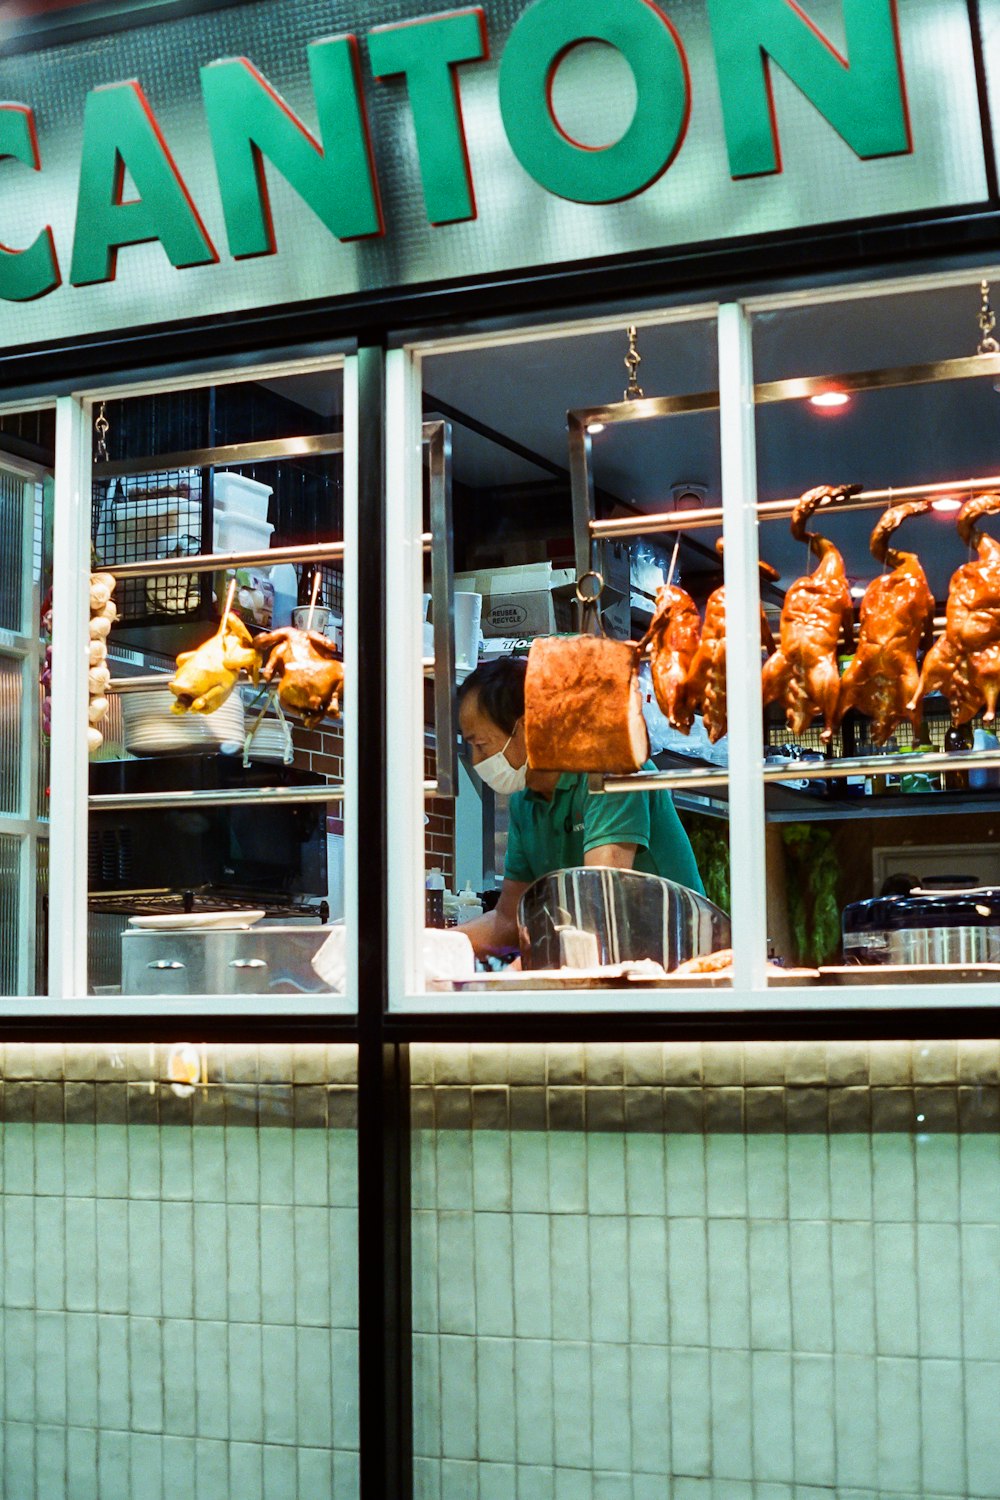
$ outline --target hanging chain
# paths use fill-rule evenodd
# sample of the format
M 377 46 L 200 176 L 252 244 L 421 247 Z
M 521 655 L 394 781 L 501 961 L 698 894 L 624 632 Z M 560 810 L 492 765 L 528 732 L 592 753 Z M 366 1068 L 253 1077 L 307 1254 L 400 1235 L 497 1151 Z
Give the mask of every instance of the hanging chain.
M 637 383 L 637 372 L 642 358 L 637 349 L 637 331 L 635 325 L 630 325 L 627 330 L 628 342 L 628 351 L 624 359 L 624 363 L 629 379 L 628 385 L 623 394 L 623 400 L 643 399 L 644 391 Z
M 105 414 L 105 402 L 101 401 L 99 412 L 94 423 L 94 428 L 97 436 L 96 457 L 98 462 L 108 462 L 107 438 L 110 428 L 110 424 Z
M 991 305 L 989 283 L 985 279 L 981 283 L 981 303 L 978 321 L 981 337 L 977 353 L 981 355 L 995 354 L 1000 353 L 1000 343 L 993 335 L 997 320 L 996 314 Z

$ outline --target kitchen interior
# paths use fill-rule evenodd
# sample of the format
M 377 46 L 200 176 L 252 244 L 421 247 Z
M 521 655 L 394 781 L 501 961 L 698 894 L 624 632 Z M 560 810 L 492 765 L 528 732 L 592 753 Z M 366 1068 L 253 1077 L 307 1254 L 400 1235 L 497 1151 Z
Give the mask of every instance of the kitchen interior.
M 340 370 L 330 369 L 272 380 L 246 381 L 106 401 L 95 407 L 90 645 L 89 985 L 95 994 L 310 993 L 343 990 L 345 972 L 343 779 L 343 652 L 343 390 Z M 213 567 L 202 560 L 222 552 L 242 555 L 240 567 Z
M 839 553 L 853 608 L 853 634 L 827 646 L 843 675 L 858 648 L 858 621 L 869 584 L 888 577 L 902 554 L 916 556 L 932 599 L 911 670 L 922 664 L 931 639 L 943 636 L 951 575 L 974 556 L 975 538 L 996 528 L 988 500 L 969 546 L 957 529 L 963 503 L 994 486 L 1000 393 L 996 376 L 964 378 L 928 367 L 974 355 L 993 332 L 978 280 L 892 295 L 863 294 L 823 305 L 804 300 L 754 317 L 754 377 L 759 389 L 756 420 L 762 608 L 776 645 L 786 599 L 817 564 L 807 542 L 792 536 L 792 501 L 821 485 L 858 487 L 862 494 L 823 504 L 805 523 Z M 805 726 L 787 723 L 787 693 L 764 708 L 769 982 L 869 983 L 897 978 L 988 977 L 1000 956 L 1000 769 L 960 762 L 958 752 L 996 750 L 987 692 L 951 721 L 952 683 L 930 684 L 912 715 L 901 693 L 891 722 L 850 706 L 829 733 L 816 704 Z M 566 414 L 621 401 L 628 379 L 626 321 L 621 326 L 433 355 L 423 366 L 426 407 L 452 421 L 458 675 L 472 663 L 472 636 L 463 637 L 463 593 L 480 617 L 479 660 L 528 649 L 535 631 L 574 631 L 573 515 Z M 686 526 L 602 543 L 602 623 L 609 636 L 638 641 L 647 633 L 666 576 L 690 595 L 701 616 L 722 580 L 718 553 L 721 476 L 718 412 L 709 408 L 650 421 L 591 424 L 591 462 L 597 519 L 685 511 Z M 672 726 L 658 705 L 646 659 L 639 674 L 653 759 L 660 769 L 715 769 L 715 784 L 672 793 L 696 851 L 707 894 L 726 912 L 729 902 L 727 744 L 698 713 L 688 733 Z M 445 920 L 464 920 L 473 896 L 488 907 L 502 878 L 507 801 L 486 789 L 463 763 L 455 812 L 454 891 L 445 893 Z M 647 397 L 688 395 L 718 390 L 715 323 L 709 319 L 637 326 L 638 384 Z M 872 534 L 889 508 L 920 499 L 882 538 L 883 561 L 872 554 Z M 846 775 L 794 771 L 876 756 L 885 763 Z M 809 392 L 767 392 L 769 383 L 813 378 Z

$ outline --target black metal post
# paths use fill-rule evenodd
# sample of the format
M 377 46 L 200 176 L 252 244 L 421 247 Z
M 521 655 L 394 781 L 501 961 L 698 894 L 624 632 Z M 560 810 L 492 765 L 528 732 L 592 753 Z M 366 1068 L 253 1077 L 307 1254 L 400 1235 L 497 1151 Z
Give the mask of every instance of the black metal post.
M 387 736 L 384 648 L 387 615 L 384 581 L 385 530 L 385 350 L 377 345 L 359 349 L 359 503 L 362 543 L 359 552 L 359 617 L 364 623 L 358 645 L 359 680 L 354 712 L 358 712 L 360 824 L 365 844 L 359 862 L 358 1175 L 360 1500 L 409 1500 L 412 1495 L 412 1449 L 408 1047 L 388 1041 L 384 1033 L 388 991 L 388 922 L 384 875 L 388 836 L 386 792 Z

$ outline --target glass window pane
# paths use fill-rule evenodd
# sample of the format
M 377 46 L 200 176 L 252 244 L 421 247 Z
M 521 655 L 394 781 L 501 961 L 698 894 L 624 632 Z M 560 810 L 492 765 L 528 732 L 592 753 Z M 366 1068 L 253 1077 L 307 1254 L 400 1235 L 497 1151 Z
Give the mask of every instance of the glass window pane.
M 769 935 L 780 963 L 820 970 L 819 982 L 838 986 L 917 981 L 961 984 L 993 977 L 1000 954 L 999 770 L 962 765 L 966 750 L 996 751 L 992 658 L 1000 651 L 1000 616 L 995 605 L 999 547 L 992 499 L 1000 459 L 994 438 L 999 367 L 972 376 L 948 363 L 974 354 L 979 338 L 980 284 L 880 297 L 767 315 L 754 330 L 767 368 L 817 380 L 821 388 L 759 390 L 756 414 L 761 554 L 778 568 L 783 622 L 774 621 L 783 652 L 770 667 L 774 700 L 765 708 L 764 743 L 773 783 L 767 787 Z M 861 499 L 801 506 L 797 537 L 791 502 L 820 486 L 858 485 Z M 869 372 L 862 386 L 837 376 L 852 369 Z M 789 758 L 799 765 L 776 779 Z M 811 316 L 821 337 L 808 339 Z M 893 368 L 898 357 L 915 368 Z
M 50 637 L 52 510 L 54 463 L 54 411 L 50 408 L 33 408 L 0 416 L 0 835 L 5 849 L 3 910 L 4 940 L 2 987 L 3 994 L 44 994 L 47 982 L 46 925 L 46 887 L 43 874 L 48 795 L 48 644 Z
M 204 389 L 137 395 L 105 403 L 108 458 L 95 457 L 92 518 L 96 567 L 110 569 L 162 559 L 174 571 L 117 579 L 107 640 L 110 684 L 90 773 L 92 794 L 135 797 L 135 807 L 92 811 L 89 830 L 90 990 L 147 994 L 321 994 L 344 989 L 343 650 L 344 566 L 343 553 L 318 550 L 344 541 L 343 373 L 334 366 L 291 377 L 233 381 Z M 200 572 L 194 559 L 209 552 L 268 553 L 278 548 L 302 549 L 297 558 Z M 181 925 L 230 926 L 188 937 L 134 925 L 165 918 Z M 144 797 L 176 793 L 180 805 L 144 807 Z M 262 796 L 274 789 L 287 790 L 290 801 L 265 807 Z M 178 569 L 176 559 L 191 557 L 193 572 Z M 330 799 L 309 796 L 330 787 Z
M 671 971 L 682 959 L 728 947 L 727 920 L 705 917 L 705 930 L 675 950 L 662 942 L 670 918 L 643 936 L 625 911 L 642 883 L 634 873 L 556 878 L 549 896 L 541 884 L 561 871 L 621 859 L 641 875 L 707 891 L 725 914 L 729 906 L 725 643 L 721 550 L 717 336 L 714 318 L 665 319 L 640 325 L 636 335 L 636 389 L 669 400 L 642 420 L 632 420 L 622 394 L 630 380 L 627 328 L 604 323 L 430 354 L 422 363 L 424 419 L 449 423 L 454 544 L 455 654 L 462 748 L 456 799 L 431 798 L 424 807 L 428 926 L 465 925 L 477 953 L 476 1000 L 531 982 L 503 969 L 514 958 L 562 988 L 588 982 L 628 988 L 619 965 L 643 958 Z M 593 493 L 594 557 L 604 583 L 599 620 L 610 665 L 615 644 L 644 640 L 668 577 L 649 657 L 634 656 L 619 681 L 579 711 L 577 737 L 591 735 L 590 748 L 570 745 L 570 677 L 532 700 L 532 735 L 548 734 L 564 774 L 540 763 L 542 740 L 533 739 L 535 762 L 525 769 L 525 663 L 551 649 L 556 672 L 571 673 L 570 655 L 588 644 L 552 640 L 578 631 L 571 432 L 582 430 Z M 579 756 L 598 772 L 638 770 L 700 777 L 696 785 L 589 786 Z M 430 937 L 425 939 L 428 989 L 454 981 L 463 956 Z M 632 760 L 624 747 L 630 721 L 629 673 L 634 672 L 648 750 Z M 422 650 L 426 662 L 435 655 L 432 565 L 426 566 Z M 435 706 L 429 681 L 425 693 L 424 774 L 435 775 Z M 611 890 L 619 906 L 615 939 L 610 939 L 606 904 Z M 542 912 L 566 913 L 562 939 Z M 526 921 L 517 926 L 517 904 L 529 887 Z M 688 518 L 666 530 L 657 523 L 678 511 Z M 710 614 L 701 657 L 694 661 L 706 611 Z M 695 397 L 690 410 L 669 405 L 672 397 Z M 544 930 L 533 930 L 530 912 L 536 900 Z M 592 909 L 594 898 L 605 903 L 603 923 Z M 424 528 L 432 521 L 425 488 Z

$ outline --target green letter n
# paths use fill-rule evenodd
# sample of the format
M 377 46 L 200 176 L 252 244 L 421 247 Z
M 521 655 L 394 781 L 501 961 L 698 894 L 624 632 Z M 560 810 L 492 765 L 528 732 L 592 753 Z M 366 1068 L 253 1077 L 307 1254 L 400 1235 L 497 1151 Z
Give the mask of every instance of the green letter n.
M 844 59 L 793 0 L 707 0 L 720 87 L 731 175 L 736 178 L 781 171 L 780 148 L 768 66 L 773 60 L 861 159 L 909 153 L 912 149 L 894 0 L 842 0 L 848 57 Z
M 224 59 L 201 68 L 203 93 L 231 252 L 235 259 L 274 253 L 276 247 L 263 161 L 266 156 L 335 237 L 344 241 L 383 233 L 383 224 L 359 80 L 356 39 L 352 35 L 321 40 L 308 46 L 308 58 L 321 136 L 319 142 L 246 58 Z

